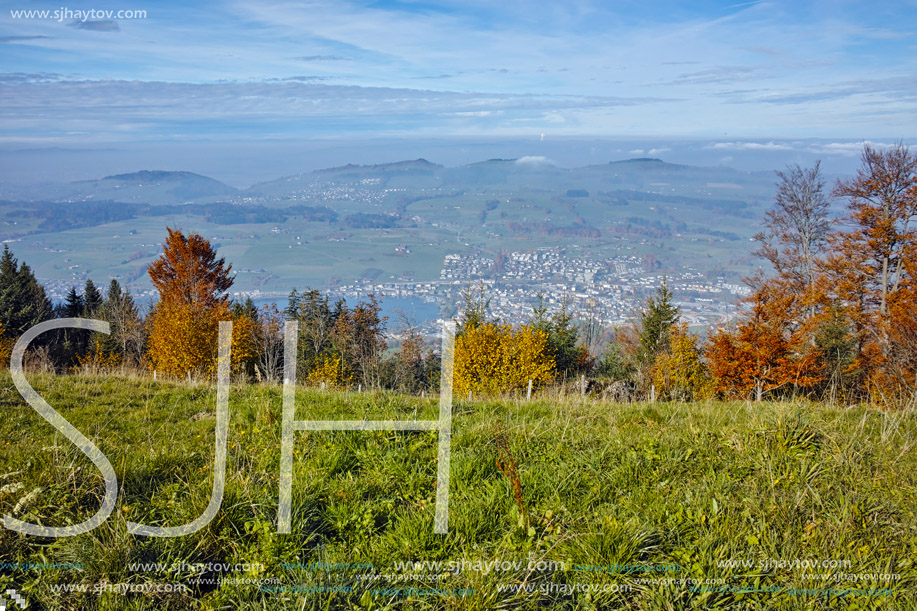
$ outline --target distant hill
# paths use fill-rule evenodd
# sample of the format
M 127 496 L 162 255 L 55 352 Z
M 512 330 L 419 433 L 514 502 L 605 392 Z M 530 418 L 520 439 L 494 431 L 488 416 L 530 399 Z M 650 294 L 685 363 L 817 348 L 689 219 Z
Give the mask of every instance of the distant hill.
M 143 170 L 138 172 L 108 176 L 101 179 L 71 183 L 83 198 L 108 199 L 153 204 L 180 203 L 234 195 L 238 190 L 215 179 L 186 171 L 157 171 Z
M 344 166 L 335 167 L 317 170 L 312 173 L 317 174 L 371 174 L 390 173 L 394 172 L 399 173 L 413 173 L 417 172 L 424 173 L 432 172 L 443 168 L 444 166 L 430 162 L 422 158 L 418 159 L 370 165 L 362 165 L 348 164 Z
M 640 158 L 633 158 L 625 160 L 613 161 L 608 162 L 611 164 L 619 164 L 642 163 L 655 163 L 662 164 L 666 163 L 661 159 L 657 158 L 651 158 L 644 157 Z
M 106 176 L 100 179 L 65 182 L 43 183 L 28 185 L 0 185 L 0 199 L 25 201 L 64 202 L 115 201 L 151 205 L 184 204 L 192 202 L 203 203 L 213 203 L 230 198 L 238 193 L 237 189 L 212 178 L 187 171 L 140 170 L 136 172 Z
M 441 174 L 445 167 L 421 158 L 420 159 L 370 165 L 351 164 L 317 170 L 256 184 L 249 188 L 245 193 L 252 195 L 278 195 L 305 188 L 313 184 L 333 183 L 337 184 L 354 183 L 366 186 L 415 187 L 432 186 L 439 183 Z

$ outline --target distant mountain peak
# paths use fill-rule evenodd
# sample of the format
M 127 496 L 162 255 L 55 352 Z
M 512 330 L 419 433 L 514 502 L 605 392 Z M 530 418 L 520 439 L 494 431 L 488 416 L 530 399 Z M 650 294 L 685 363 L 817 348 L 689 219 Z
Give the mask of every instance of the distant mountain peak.
M 67 197 L 91 198 L 99 200 L 110 200 L 151 203 L 183 203 L 199 198 L 206 198 L 230 196 L 238 193 L 237 189 L 218 180 L 188 171 L 142 170 L 136 172 L 111 175 L 95 180 L 76 181 L 70 184 L 76 191 Z
M 415 168 L 431 168 L 444 167 L 439 164 L 433 163 L 423 158 L 418 158 L 418 159 L 379 164 L 372 166 L 377 169 Z
M 134 181 L 135 180 L 151 181 L 185 179 L 200 179 L 218 182 L 214 179 L 188 171 L 145 170 L 141 170 L 136 172 L 106 176 L 101 179 L 102 180 Z
M 390 171 L 413 170 L 431 170 L 445 167 L 422 158 L 413 160 L 406 160 L 369 165 L 365 165 L 349 163 L 345 165 L 326 168 L 315 170 L 316 174 L 362 171 Z
M 608 163 L 612 164 L 640 163 L 665 163 L 663 160 L 658 158 L 641 157 L 639 158 L 633 158 L 624 160 L 612 161 Z

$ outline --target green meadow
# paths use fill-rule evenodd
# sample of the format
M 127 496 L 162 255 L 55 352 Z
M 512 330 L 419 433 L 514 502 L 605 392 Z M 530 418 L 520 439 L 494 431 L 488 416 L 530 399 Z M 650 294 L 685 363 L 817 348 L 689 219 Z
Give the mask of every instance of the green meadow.
M 119 480 L 118 505 L 105 524 L 81 536 L 48 540 L 0 528 L 0 591 L 16 589 L 33 609 L 623 609 L 646 610 L 709 609 L 917 609 L 917 460 L 914 453 L 917 419 L 913 413 L 800 402 L 610 403 L 595 398 L 549 394 L 493 400 L 457 400 L 454 405 L 448 535 L 433 534 L 437 453 L 436 432 L 300 432 L 296 433 L 291 535 L 276 533 L 281 427 L 281 386 L 235 385 L 231 388 L 226 491 L 216 518 L 196 533 L 175 539 L 128 535 L 125 521 L 173 527 L 192 521 L 206 508 L 213 486 L 216 386 L 136 378 L 33 375 L 29 379 L 40 395 L 97 444 L 113 464 Z M 101 474 L 82 453 L 24 402 L 6 371 L 0 377 L 0 513 L 38 524 L 58 526 L 82 522 L 98 509 L 105 490 Z M 301 387 L 297 391 L 297 419 L 434 420 L 439 399 L 382 392 L 340 392 Z

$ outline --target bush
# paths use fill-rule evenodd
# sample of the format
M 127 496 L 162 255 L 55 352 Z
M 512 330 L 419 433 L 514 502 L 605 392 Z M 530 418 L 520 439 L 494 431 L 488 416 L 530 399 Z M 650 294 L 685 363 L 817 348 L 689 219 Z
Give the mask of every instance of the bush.
M 460 395 L 470 391 L 493 394 L 521 389 L 527 386 L 529 379 L 539 386 L 554 379 L 555 368 L 546 333 L 526 325 L 515 330 L 509 325 L 500 325 L 489 323 L 479 326 L 472 326 L 466 329 L 463 334 L 456 338 L 454 369 L 454 391 Z

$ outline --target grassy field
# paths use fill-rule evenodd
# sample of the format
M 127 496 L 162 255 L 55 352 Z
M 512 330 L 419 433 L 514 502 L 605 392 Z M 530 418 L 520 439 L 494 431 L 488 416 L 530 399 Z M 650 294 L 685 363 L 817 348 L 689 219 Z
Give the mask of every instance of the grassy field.
M 174 526 L 194 520 L 207 506 L 213 479 L 215 388 L 142 379 L 36 375 L 29 378 L 39 393 L 102 449 L 116 469 L 120 490 L 116 509 L 104 525 L 76 538 L 42 539 L 0 528 L 0 591 L 15 589 L 39 609 L 917 609 L 917 457 L 917 416 L 801 403 L 610 404 L 583 398 L 455 402 L 453 427 L 449 534 L 433 534 L 437 434 L 428 432 L 297 432 L 291 535 L 276 534 L 281 411 L 280 386 L 232 387 L 226 492 L 217 518 L 196 534 L 169 539 L 138 537 L 126 533 L 125 521 Z M 96 467 L 20 398 L 7 373 L 0 374 L 0 513 L 55 527 L 82 521 L 97 511 L 105 488 Z M 300 388 L 297 397 L 297 419 L 436 419 L 437 400 L 384 393 L 339 393 Z

